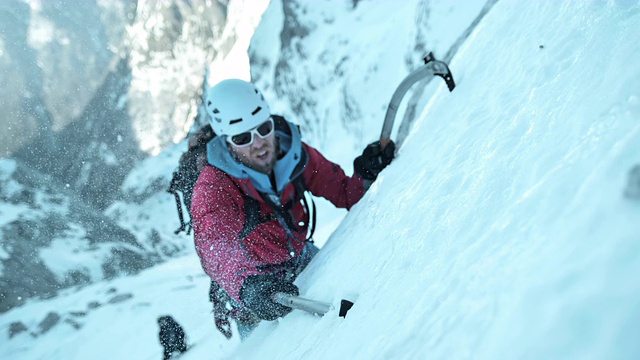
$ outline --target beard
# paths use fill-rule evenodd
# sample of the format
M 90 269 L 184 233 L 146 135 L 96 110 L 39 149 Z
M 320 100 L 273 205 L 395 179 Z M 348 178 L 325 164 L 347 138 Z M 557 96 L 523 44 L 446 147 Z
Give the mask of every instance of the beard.
M 245 165 L 259 172 L 266 174 L 270 174 L 273 170 L 277 161 L 277 157 L 276 157 L 274 152 L 272 152 L 270 156 L 271 156 L 270 160 L 266 163 L 254 161 L 249 160 L 251 159 L 246 159 L 248 163 L 245 163 Z
M 236 160 L 242 164 L 254 170 L 268 175 L 272 172 L 278 159 L 279 143 L 275 137 L 274 137 L 272 142 L 268 142 L 258 149 L 249 149 L 241 151 L 234 149 L 230 147 L 231 152 Z M 265 162 L 260 155 L 266 152 L 269 159 Z

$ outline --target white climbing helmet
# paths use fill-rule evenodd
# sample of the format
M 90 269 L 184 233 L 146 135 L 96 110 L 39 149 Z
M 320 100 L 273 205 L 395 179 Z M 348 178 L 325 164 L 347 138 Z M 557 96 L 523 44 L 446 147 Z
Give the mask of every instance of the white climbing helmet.
M 271 115 L 269 107 L 262 94 L 252 83 L 237 79 L 228 79 L 220 82 L 208 90 L 204 99 L 206 110 L 210 117 L 209 122 L 214 132 L 219 135 L 233 136 L 250 130 L 265 122 Z

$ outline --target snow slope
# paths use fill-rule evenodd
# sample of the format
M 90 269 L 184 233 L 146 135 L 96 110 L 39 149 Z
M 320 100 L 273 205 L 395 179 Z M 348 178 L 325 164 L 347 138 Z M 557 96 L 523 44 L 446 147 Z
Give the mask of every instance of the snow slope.
M 640 270 L 640 202 L 623 197 L 629 169 L 640 160 L 640 78 L 638 31 L 640 27 L 640 6 L 631 2 L 564 2 L 498 2 L 451 63 L 459 87 L 450 95 L 442 85 L 395 161 L 356 208 L 348 216 L 298 283 L 306 296 L 337 301 L 343 296 L 357 301 L 346 320 L 331 314 L 319 320 L 297 312 L 276 325 L 267 324 L 236 354 L 237 358 L 259 358 L 261 353 L 273 358 L 536 358 L 637 358 L 640 348 L 636 339 L 640 322 L 640 284 L 635 276 Z
M 172 315 L 186 329 L 188 343 L 202 342 L 204 337 L 217 341 L 218 345 L 207 350 L 211 353 L 216 349 L 215 356 L 229 354 L 235 343 L 228 343 L 212 326 L 211 306 L 207 299 L 208 281 L 193 253 L 189 256 L 171 261 L 142 272 L 135 276 L 97 283 L 84 288 L 66 290 L 57 298 L 42 302 L 33 301 L 2 316 L 3 345 L 0 349 L 0 356 L 4 359 L 148 359 L 161 358 L 162 349 L 158 341 L 157 317 L 167 314 Z M 5 336 L 11 328 L 15 334 L 9 341 Z
M 640 25 L 640 5 L 636 2 L 497 2 L 450 63 L 459 87 L 450 94 L 442 84 L 428 103 L 395 160 L 348 215 L 297 282 L 303 295 L 337 304 L 342 297 L 356 302 L 344 320 L 333 311 L 320 318 L 296 311 L 280 321 L 262 324 L 246 343 L 227 342 L 214 330 L 205 296 L 208 286 L 193 253 L 133 277 L 100 284 L 50 300 L 30 303 L 0 316 L 1 358 L 13 359 L 160 358 L 154 319 L 166 313 L 174 314 L 196 346 L 181 359 L 229 358 L 238 359 L 499 359 L 634 359 L 639 357 L 640 305 L 640 199 L 629 195 L 629 171 L 640 162 L 640 46 L 637 36 Z M 33 337 L 51 309 L 61 314 L 59 324 L 37 337 Z M 29 329 L 8 340 L 5 330 L 18 320 Z M 77 332 L 66 318 L 81 324 Z M 90 310 L 92 300 L 104 305 Z M 86 314 L 75 320 L 78 308 Z

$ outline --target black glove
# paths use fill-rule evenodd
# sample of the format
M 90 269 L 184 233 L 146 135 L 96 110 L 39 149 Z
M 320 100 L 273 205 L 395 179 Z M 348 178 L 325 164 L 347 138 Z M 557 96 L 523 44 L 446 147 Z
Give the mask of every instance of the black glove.
M 247 278 L 244 282 L 240 292 L 240 298 L 248 309 L 253 311 L 260 319 L 265 320 L 272 321 L 287 314 L 292 311 L 292 308 L 278 304 L 273 301 L 273 297 L 275 293 L 280 292 L 297 296 L 299 293 L 297 286 L 290 282 L 281 279 L 272 275 L 254 275 Z
M 377 141 L 370 144 L 364 149 L 363 154 L 357 157 L 354 161 L 354 170 L 362 179 L 374 181 L 378 175 L 392 160 L 395 154 L 395 143 L 391 140 L 382 151 L 380 141 Z

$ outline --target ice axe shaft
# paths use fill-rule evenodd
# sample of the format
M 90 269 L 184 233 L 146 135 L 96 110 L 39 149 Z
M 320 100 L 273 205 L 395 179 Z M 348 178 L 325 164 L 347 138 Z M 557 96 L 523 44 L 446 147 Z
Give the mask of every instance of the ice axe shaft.
M 436 60 L 432 53 L 429 53 L 424 59 L 425 64 L 412 72 L 402 81 L 395 91 L 389 104 L 386 113 L 380 138 L 381 149 L 384 149 L 390 140 L 392 130 L 398 108 L 403 98 L 412 85 L 421 80 L 426 79 L 431 79 L 436 76 L 441 77 L 447 85 L 449 91 L 453 91 L 455 84 L 453 77 L 446 63 Z
M 274 294 L 274 301 L 279 304 L 296 309 L 322 316 L 334 308 L 332 304 L 324 302 L 278 292 Z M 342 299 L 340 309 L 338 316 L 345 317 L 349 309 L 353 306 L 353 302 Z

